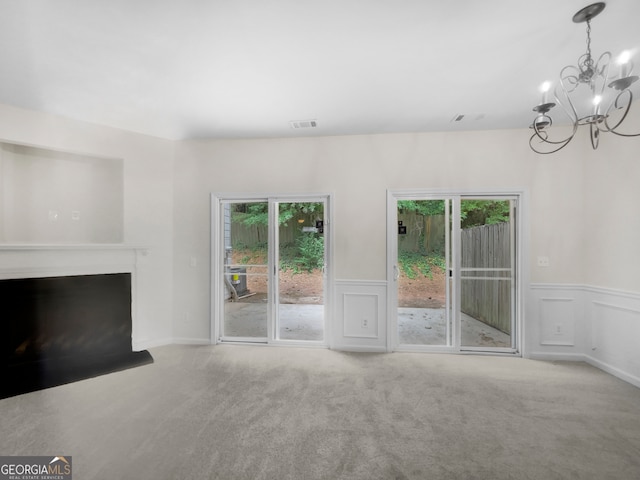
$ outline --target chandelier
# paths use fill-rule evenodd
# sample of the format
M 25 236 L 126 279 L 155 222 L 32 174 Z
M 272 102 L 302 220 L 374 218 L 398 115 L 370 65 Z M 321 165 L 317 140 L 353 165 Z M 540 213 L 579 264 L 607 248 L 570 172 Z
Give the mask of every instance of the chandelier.
M 632 75 L 633 68 L 630 52 L 623 52 L 617 59 L 618 71 L 610 75 L 611 53 L 606 51 L 595 62 L 591 52 L 591 20 L 605 9 L 605 2 L 598 2 L 583 8 L 573 16 L 573 23 L 586 23 L 587 50 L 578 60 L 577 65 L 568 65 L 561 70 L 559 79 L 551 92 L 552 83 L 546 82 L 541 86 L 542 102 L 533 108 L 536 115 L 531 127 L 535 131 L 528 142 L 532 150 L 540 154 L 554 153 L 565 147 L 575 136 L 580 126 L 588 126 L 592 148 L 597 149 L 601 133 L 611 133 L 625 137 L 640 136 L 640 132 L 636 134 L 621 133 L 618 129 L 627 116 L 633 101 L 633 94 L 629 87 L 640 77 Z M 553 120 L 550 112 L 556 105 L 560 106 L 572 124 L 570 133 L 566 138 L 554 139 L 549 133 Z M 553 101 L 549 100 L 549 93 L 553 94 Z

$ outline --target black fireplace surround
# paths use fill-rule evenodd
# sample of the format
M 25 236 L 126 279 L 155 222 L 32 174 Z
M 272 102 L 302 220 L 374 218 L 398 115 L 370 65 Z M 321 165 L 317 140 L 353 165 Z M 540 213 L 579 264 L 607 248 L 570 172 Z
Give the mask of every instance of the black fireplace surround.
M 0 280 L 1 375 L 0 398 L 4 398 L 151 363 L 153 359 L 148 351 L 132 352 L 131 273 L 107 274 Z

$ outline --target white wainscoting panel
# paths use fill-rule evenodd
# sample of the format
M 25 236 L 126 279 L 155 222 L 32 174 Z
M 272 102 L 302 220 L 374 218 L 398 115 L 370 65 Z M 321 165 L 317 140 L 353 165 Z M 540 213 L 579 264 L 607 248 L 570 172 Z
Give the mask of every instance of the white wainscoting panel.
M 540 336 L 540 344 L 544 345 L 575 346 L 575 304 L 576 302 L 574 298 L 556 298 L 544 297 L 539 299 L 540 304 L 539 308 Z
M 524 325 L 525 333 L 525 356 L 533 358 L 548 359 L 581 360 L 587 347 L 585 338 L 586 334 L 584 326 L 584 297 L 583 286 L 567 284 L 532 284 L 530 288 Z
M 357 351 L 386 351 L 386 281 L 371 281 L 337 280 L 336 285 L 336 298 L 333 330 L 334 336 L 331 346 L 335 349 Z
M 594 288 L 588 288 L 587 291 L 590 346 L 587 356 L 587 362 L 640 387 L 640 295 Z
M 378 309 L 379 300 L 377 295 L 369 293 L 351 293 L 345 292 L 343 295 L 343 336 L 354 338 L 379 338 L 379 332 L 378 324 L 380 317 Z
M 528 310 L 525 322 L 526 338 L 526 349 L 525 356 L 543 360 L 570 360 L 585 361 L 640 388 L 640 294 L 598 287 L 582 285 L 532 284 L 529 294 Z

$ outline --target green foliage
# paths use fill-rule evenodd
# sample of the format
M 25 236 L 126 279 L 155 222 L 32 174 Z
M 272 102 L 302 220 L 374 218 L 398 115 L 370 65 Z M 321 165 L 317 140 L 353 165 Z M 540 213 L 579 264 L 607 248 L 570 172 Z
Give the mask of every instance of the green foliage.
M 442 200 L 398 200 L 398 206 L 399 210 L 404 213 L 413 212 L 423 216 L 438 215 L 444 215 L 445 211 L 445 202 Z
M 303 203 L 279 203 L 279 225 L 288 225 L 288 221 L 299 216 L 317 213 L 321 218 L 322 216 L 324 207 L 323 203 L 309 202 Z
M 414 252 L 400 251 L 398 257 L 398 261 L 401 269 L 407 278 L 414 279 L 421 275 L 429 278 L 433 278 L 433 266 L 445 271 L 446 265 L 446 260 L 442 255 L 436 254 L 428 254 Z
M 238 243 L 233 246 L 236 253 L 241 255 L 238 259 L 239 263 L 244 265 L 263 264 L 266 262 L 267 252 L 267 243 L 260 243 L 254 246 L 249 247 L 240 243 Z
M 249 248 L 244 242 L 240 241 L 234 241 L 233 244 L 233 248 L 236 250 L 244 250 L 248 248 Z
M 267 226 L 269 222 L 268 206 L 268 202 L 254 202 L 250 203 L 240 203 L 232 204 L 232 221 L 249 226 L 258 225 Z M 324 203 L 312 202 L 306 202 L 302 203 L 279 203 L 279 225 L 287 225 L 288 221 L 301 215 L 308 214 L 317 213 L 321 215 L 323 212 Z
M 281 249 L 280 254 L 280 268 L 283 270 L 290 270 L 297 274 L 303 271 L 312 272 L 313 270 L 322 268 L 324 264 L 324 239 L 322 235 L 309 232 L 305 232 L 296 238 L 295 244 Z
M 433 266 L 438 268 L 442 270 L 446 270 L 446 260 L 444 256 L 440 254 L 430 254 L 429 257 L 429 263 Z
M 291 245 L 281 246 L 280 251 L 280 267 L 284 270 L 291 270 L 295 273 L 306 271 L 310 272 L 315 269 L 322 268 L 324 264 L 324 239 L 322 234 L 310 232 L 299 232 Z M 232 222 L 248 226 L 269 226 L 269 219 L 268 202 L 253 202 L 249 203 L 235 203 L 231 205 Z M 278 203 L 278 221 L 280 226 L 288 226 L 288 222 L 293 220 L 315 218 L 322 219 L 323 215 L 324 204 L 319 202 L 309 202 L 293 203 Z M 259 254 L 266 255 L 267 245 L 259 242 L 255 247 L 233 245 L 237 250 L 240 246 L 245 251 L 251 249 L 254 255 Z M 252 258 L 244 251 L 243 261 Z
M 268 205 L 264 202 L 255 202 L 257 203 L 235 204 L 232 205 L 232 221 L 239 223 L 242 223 L 247 226 L 260 225 L 268 225 Z
M 494 224 L 508 222 L 510 213 L 510 202 L 507 200 L 502 201 L 486 200 L 463 200 L 461 203 L 461 228 L 469 228 L 474 226 Z
M 508 200 L 499 201 L 489 200 L 471 200 L 463 199 L 461 203 L 461 210 L 460 215 L 462 228 L 469 228 L 475 226 L 501 223 L 509 221 L 510 207 Z M 445 202 L 442 200 L 398 200 L 398 208 L 400 212 L 405 213 L 414 212 L 422 216 L 439 215 L 445 215 Z

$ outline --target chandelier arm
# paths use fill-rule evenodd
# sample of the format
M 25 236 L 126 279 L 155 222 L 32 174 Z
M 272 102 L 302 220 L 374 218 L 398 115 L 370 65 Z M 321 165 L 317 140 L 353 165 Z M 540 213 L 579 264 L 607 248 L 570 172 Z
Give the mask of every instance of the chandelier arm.
M 626 118 L 630 110 L 633 100 L 633 93 L 629 90 L 622 90 L 617 96 L 614 102 L 613 101 L 607 110 L 604 122 L 606 129 L 602 129 L 602 131 L 613 133 L 619 136 L 628 137 L 633 137 L 640 136 L 640 133 L 632 134 L 626 134 L 617 132 L 616 130 L 623 122 Z M 609 112 L 614 106 L 617 108 L 624 108 L 624 112 L 621 118 L 613 127 L 609 126 L 608 120 Z M 622 107 L 619 107 L 618 101 L 624 93 L 628 93 L 628 98 L 626 106 Z
M 559 94 L 558 89 L 554 89 L 554 96 L 556 101 L 562 108 L 569 119 L 573 123 L 576 128 L 579 121 L 579 116 L 569 94 L 575 90 L 579 84 L 578 77 L 574 76 L 575 75 L 562 76 L 562 72 L 568 69 L 574 68 L 576 67 L 569 66 L 562 69 L 559 86 L 562 93 L 562 100 Z M 568 82 L 574 86 L 570 90 L 566 88 L 565 82 Z
M 607 51 L 600 55 L 594 66 L 594 77 L 592 81 L 592 91 L 595 97 L 599 95 L 601 99 L 605 94 L 605 89 L 609 83 L 609 67 L 612 57 L 611 53 Z M 605 132 L 609 131 L 606 124 L 606 120 L 611 104 L 605 115 L 600 116 L 597 107 L 594 112 L 592 121 L 590 122 L 590 131 L 591 143 L 594 150 L 599 146 L 599 132 Z
M 540 143 L 561 143 L 563 144 L 559 147 L 553 150 L 549 151 L 541 151 L 534 147 L 533 140 L 535 138 L 538 136 L 535 132 L 531 137 L 529 141 L 530 148 L 536 153 L 545 155 L 548 154 L 556 153 L 570 143 L 570 142 L 573 137 L 571 137 L 565 140 L 564 143 L 560 142 L 549 142 L 545 140 Z
M 566 65 L 561 71 L 559 77 L 560 81 L 560 85 L 563 90 L 566 94 L 571 93 L 576 90 L 580 83 L 580 69 L 575 66 L 571 65 Z M 572 88 L 567 88 L 567 82 Z
M 534 124 L 533 128 L 534 132 L 531 138 L 538 137 L 541 141 L 541 143 L 545 143 L 553 145 L 557 145 L 570 142 L 575 135 L 578 127 L 574 128 L 573 133 L 569 136 L 561 140 L 555 141 L 549 140 L 547 132 L 537 129 Z
M 609 68 L 611 61 L 612 55 L 609 51 L 605 51 L 605 52 L 601 54 L 597 61 L 595 65 L 595 69 L 596 73 L 602 77 L 603 81 L 601 88 L 601 91 L 604 91 L 604 89 L 609 82 Z M 606 61 L 603 65 L 602 63 L 604 59 Z
M 535 152 L 539 154 L 549 154 L 557 152 L 569 144 L 574 137 L 577 131 L 578 124 L 574 123 L 573 131 L 571 135 L 564 139 L 559 141 L 553 141 L 549 140 L 547 132 L 538 129 L 534 122 L 533 128 L 535 133 L 531 137 L 529 141 L 530 148 Z M 556 145 L 560 145 L 559 147 L 549 151 L 544 151 L 540 150 L 535 147 L 533 142 L 534 138 L 538 138 L 540 140 L 540 144 Z M 550 116 L 548 117 L 550 121 L 551 122 Z
M 628 90 L 624 90 L 619 93 L 614 100 L 610 104 L 606 111 L 604 122 L 605 127 L 602 131 L 615 133 L 615 129 L 619 127 L 626 118 L 630 108 L 632 96 L 632 92 Z M 621 118 L 617 121 L 615 125 L 610 126 L 608 121 L 609 113 L 613 108 L 619 109 L 624 108 L 624 112 Z M 619 101 L 621 97 L 625 92 L 629 94 L 629 99 L 627 103 L 623 108 L 619 106 Z

